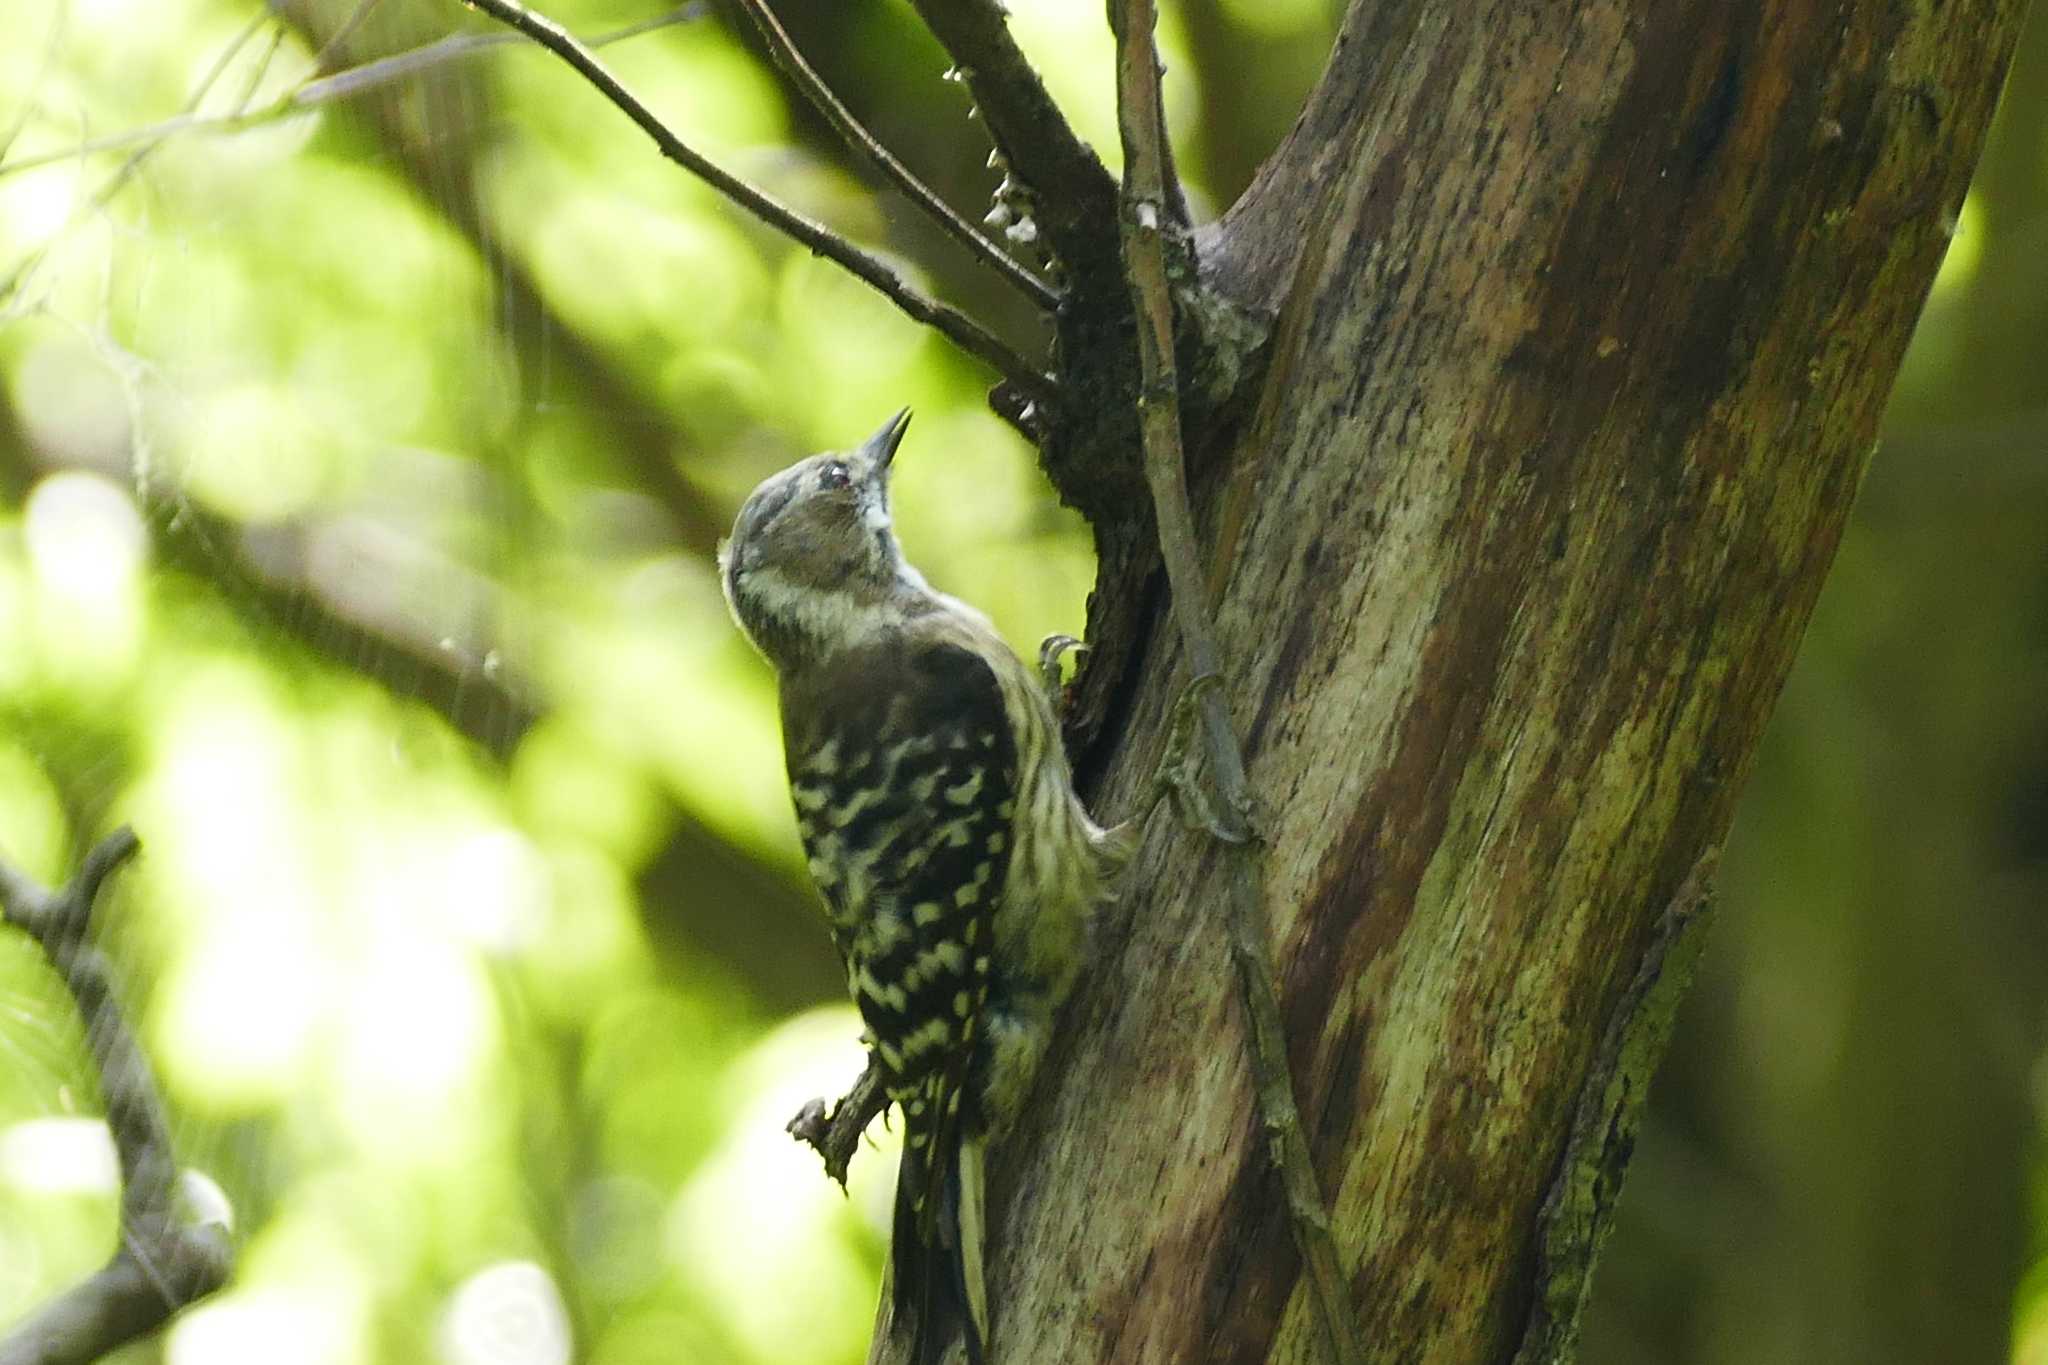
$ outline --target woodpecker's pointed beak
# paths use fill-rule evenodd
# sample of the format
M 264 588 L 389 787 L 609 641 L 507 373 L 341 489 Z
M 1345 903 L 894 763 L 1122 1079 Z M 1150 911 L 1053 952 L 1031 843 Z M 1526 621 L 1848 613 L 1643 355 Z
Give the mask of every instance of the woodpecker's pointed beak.
M 907 407 L 900 410 L 874 434 L 864 442 L 857 453 L 872 461 L 875 468 L 886 473 L 901 442 L 911 418 L 911 410 Z

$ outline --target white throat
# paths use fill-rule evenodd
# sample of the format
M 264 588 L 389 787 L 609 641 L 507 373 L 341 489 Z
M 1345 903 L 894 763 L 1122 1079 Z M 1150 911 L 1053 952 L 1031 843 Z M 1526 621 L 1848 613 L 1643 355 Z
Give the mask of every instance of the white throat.
M 904 591 L 871 598 L 845 592 L 823 592 L 794 583 L 774 567 L 760 567 L 745 574 L 737 589 L 761 617 L 809 640 L 823 655 L 868 643 L 884 635 L 902 630 L 923 604 L 919 600 L 932 592 L 915 570 L 904 564 L 897 578 Z

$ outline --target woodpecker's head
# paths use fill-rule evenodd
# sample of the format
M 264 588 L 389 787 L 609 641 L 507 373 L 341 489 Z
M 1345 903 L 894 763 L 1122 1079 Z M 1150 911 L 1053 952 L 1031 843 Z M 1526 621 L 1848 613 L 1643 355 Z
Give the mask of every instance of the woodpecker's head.
M 911 417 L 905 408 L 853 451 L 814 455 L 764 480 L 746 500 L 719 555 L 724 591 L 737 623 L 778 669 L 855 644 L 905 619 L 904 598 L 927 590 L 921 577 L 904 560 L 892 526 L 888 495 L 889 468 Z

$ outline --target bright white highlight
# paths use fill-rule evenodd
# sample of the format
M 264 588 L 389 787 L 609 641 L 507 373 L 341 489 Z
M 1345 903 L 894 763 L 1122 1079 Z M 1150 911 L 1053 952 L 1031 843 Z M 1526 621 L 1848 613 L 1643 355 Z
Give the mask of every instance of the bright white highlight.
M 316 941 L 303 931 L 304 921 L 282 916 L 267 922 L 253 915 L 238 914 L 205 926 L 173 968 L 157 1005 L 156 1023 L 168 1045 L 162 1064 L 180 1088 L 226 1113 L 249 1112 L 292 1093 L 303 1077 L 332 983 L 331 968 Z
M 381 1150 L 386 1160 L 427 1162 L 450 1157 L 450 1143 L 461 1143 L 474 1132 L 465 1114 L 476 1101 L 477 1069 L 495 1041 L 489 993 L 470 954 L 434 938 L 389 932 L 379 935 L 350 966 L 351 993 L 335 1017 L 335 1087 L 344 1117 L 358 1143 Z
M 755 1359 L 811 1359 L 818 1341 L 841 1331 L 855 1335 L 873 1311 L 873 1289 L 844 1224 L 849 1217 L 862 1219 L 877 1231 L 883 1226 L 898 1152 L 896 1134 L 876 1130 L 877 1144 L 864 1146 L 851 1167 L 851 1205 L 821 1175 L 817 1154 L 790 1140 L 785 1128 L 789 1114 L 811 1097 L 843 1093 L 862 1068 L 858 1019 L 849 1005 L 810 1012 L 777 1029 L 739 1061 L 733 1083 L 744 1098 L 730 1134 L 684 1186 L 670 1212 L 665 1231 L 670 1261 L 705 1285 L 726 1326 Z
M 120 378 L 83 340 L 63 332 L 30 344 L 11 374 L 13 396 L 27 439 L 48 464 L 72 467 L 87 467 L 109 472 L 126 471 L 131 459 L 130 401 Z
M 142 522 L 127 494 L 106 479 L 91 473 L 69 471 L 44 478 L 30 495 L 25 510 L 24 536 L 35 577 L 54 594 L 92 607 L 119 604 L 133 582 L 144 554 L 145 534 Z
M 352 1365 L 368 1358 L 363 1306 L 360 1295 L 347 1288 L 285 1287 L 234 1291 L 206 1302 L 175 1320 L 166 1342 L 166 1365 L 268 1365 L 289 1360 L 294 1365 Z
M 569 1321 L 557 1287 L 544 1269 L 530 1261 L 514 1261 L 490 1266 L 467 1279 L 454 1293 L 441 1323 L 440 1352 L 449 1365 L 568 1365 L 572 1357 Z
M 482 949 L 510 952 L 534 943 L 547 918 L 548 869 L 531 843 L 515 829 L 500 826 L 483 828 L 456 837 L 446 851 L 439 877 L 424 884 L 440 883 L 435 898 L 449 918 L 450 928 L 468 942 Z
M 83 173 L 78 164 L 59 161 L 0 182 L 0 232 L 16 243 L 36 242 L 54 236 L 65 227 L 79 203 Z
M 208 1174 L 195 1168 L 186 1168 L 180 1174 L 179 1193 L 184 1215 L 191 1223 L 201 1226 L 214 1226 L 232 1234 L 235 1224 L 235 1216 L 231 1203 L 222 1187 Z
M 100 1119 L 79 1117 L 46 1117 L 26 1120 L 0 1131 L 0 1181 L 21 1191 L 52 1195 L 112 1194 L 118 1187 L 117 1159 L 109 1131 Z

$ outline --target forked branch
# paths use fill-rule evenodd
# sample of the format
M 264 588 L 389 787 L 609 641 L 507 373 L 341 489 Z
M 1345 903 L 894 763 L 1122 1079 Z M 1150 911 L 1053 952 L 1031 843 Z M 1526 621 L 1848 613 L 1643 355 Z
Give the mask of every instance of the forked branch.
M 738 0 L 762 38 L 773 61 L 839 135 L 846 147 L 890 182 L 956 240 L 1030 298 L 1041 310 L 1049 312 L 1058 307 L 1060 295 L 939 197 L 855 118 L 798 50 L 766 0 Z
M 136 836 L 122 827 L 93 847 L 73 882 L 54 894 L 5 863 L 0 863 L 0 913 L 34 940 L 55 968 L 75 1002 L 96 1069 L 122 1180 L 120 1247 L 106 1266 L 49 1303 L 0 1342 L 0 1365 L 81 1365 L 139 1338 L 226 1282 L 232 1259 L 224 1229 L 212 1223 L 188 1224 L 178 1210 L 178 1174 L 169 1128 L 152 1073 L 114 992 L 110 964 L 89 939 L 93 906 L 102 883 L 138 850 Z
M 1109 13 L 1117 36 L 1118 106 L 1125 161 L 1120 223 L 1127 277 L 1137 317 L 1141 373 L 1140 415 L 1144 467 L 1153 502 L 1174 613 L 1191 666 L 1207 761 L 1221 799 L 1214 804 L 1215 836 L 1234 846 L 1227 934 L 1245 1008 L 1255 1093 L 1272 1160 L 1283 1179 L 1293 1231 L 1309 1273 L 1311 1295 L 1334 1362 L 1356 1365 L 1365 1358 L 1349 1291 L 1295 1099 L 1263 905 L 1264 855 L 1251 821 L 1251 800 L 1242 756 L 1220 684 L 1221 658 L 1210 616 L 1185 481 L 1166 233 L 1184 231 L 1179 195 L 1169 186 L 1152 0 L 1113 0 Z
M 922 293 L 878 257 L 863 251 L 824 226 L 734 176 L 688 146 L 624 85 L 590 48 L 553 21 L 514 0 L 462 0 L 466 4 L 521 33 L 562 60 L 645 133 L 663 155 L 772 228 L 870 284 L 914 320 L 936 328 L 964 350 L 982 360 L 1017 389 L 1036 399 L 1050 399 L 1054 386 L 1051 377 L 967 315 Z

